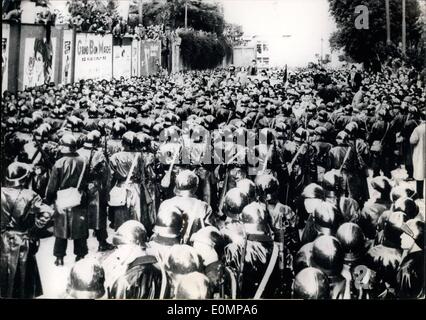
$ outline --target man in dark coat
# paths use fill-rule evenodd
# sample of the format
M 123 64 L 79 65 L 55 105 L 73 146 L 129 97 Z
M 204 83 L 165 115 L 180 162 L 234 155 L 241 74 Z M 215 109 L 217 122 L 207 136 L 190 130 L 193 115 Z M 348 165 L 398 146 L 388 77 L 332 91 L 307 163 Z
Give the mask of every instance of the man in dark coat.
M 1 190 L 1 248 L 0 252 L 1 256 L 0 265 L 0 296 L 3 298 L 32 298 L 42 295 L 42 290 L 40 277 L 35 256 L 39 246 L 37 233 L 40 229 L 44 227 L 53 215 L 53 209 L 42 202 L 41 197 L 27 187 L 29 180 L 29 169 L 27 165 L 19 162 L 14 162 L 7 168 L 6 181 L 5 185 Z
M 107 213 L 107 194 L 108 170 L 106 161 L 102 150 L 98 149 L 98 147 L 100 140 L 100 134 L 98 130 L 92 131 L 86 136 L 84 144 L 77 152 L 80 156 L 84 157 L 86 161 L 87 175 L 87 187 L 86 191 L 87 213 L 89 229 L 93 229 L 99 244 L 98 250 L 102 251 L 110 250 L 114 247 L 106 241 L 108 236 L 106 227 Z
M 76 256 L 76 260 L 82 259 L 88 252 L 87 244 L 88 230 L 87 211 L 83 203 L 76 201 L 72 207 L 65 208 L 60 205 L 67 199 L 63 199 L 70 196 L 70 192 L 59 192 L 71 188 L 79 188 L 85 185 L 84 174 L 86 170 L 85 160 L 76 151 L 77 142 L 75 137 L 71 134 L 66 133 L 61 139 L 59 144 L 62 157 L 53 166 L 46 193 L 46 202 L 49 204 L 55 204 L 55 218 L 54 233 L 56 238 L 54 248 L 54 254 L 57 258 L 55 264 L 58 265 L 63 265 L 63 258 L 66 254 L 67 242 L 68 239 L 74 240 L 74 252 Z

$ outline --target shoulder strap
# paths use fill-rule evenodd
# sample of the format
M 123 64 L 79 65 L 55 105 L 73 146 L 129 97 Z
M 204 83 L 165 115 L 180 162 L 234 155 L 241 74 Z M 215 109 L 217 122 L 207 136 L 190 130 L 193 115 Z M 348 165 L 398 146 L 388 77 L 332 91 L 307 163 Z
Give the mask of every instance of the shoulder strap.
M 76 188 L 79 189 L 84 175 L 86 167 L 86 163 L 87 162 L 83 161 L 83 169 L 80 175 Z
M 128 185 L 130 182 L 130 180 L 133 174 L 133 172 L 136 166 L 137 162 L 137 161 L 139 158 L 139 154 L 136 154 L 136 155 L 133 160 L 132 163 L 131 167 L 126 179 L 125 184 L 126 185 Z
M 352 147 L 350 146 L 349 146 L 344 158 L 341 166 L 340 166 L 339 170 L 340 172 L 343 168 L 343 167 L 347 161 Z M 356 146 L 355 147 L 356 149 Z
M 382 139 L 381 140 L 381 144 L 383 142 L 388 132 L 389 128 L 389 123 L 387 123 L 387 125 L 386 130 Z
M 278 247 L 277 243 L 274 242 L 272 254 L 269 262 L 268 266 L 254 297 L 254 299 L 259 299 L 264 291 L 265 288 L 267 284 L 274 269 L 278 256 Z

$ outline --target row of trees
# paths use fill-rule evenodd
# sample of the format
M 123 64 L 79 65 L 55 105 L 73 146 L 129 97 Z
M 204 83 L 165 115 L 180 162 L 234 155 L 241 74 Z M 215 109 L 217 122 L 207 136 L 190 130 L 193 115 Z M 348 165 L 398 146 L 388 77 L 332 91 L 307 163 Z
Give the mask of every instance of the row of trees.
M 423 61 L 425 53 L 424 42 L 422 35 L 423 19 L 419 5 L 418 0 L 406 0 L 406 41 L 407 45 L 406 56 L 403 55 L 399 46 L 402 36 L 402 0 L 390 0 L 390 20 L 391 44 L 387 44 L 386 15 L 385 0 L 329 0 L 330 11 L 336 22 L 337 26 L 337 31 L 333 33 L 330 39 L 330 47 L 335 50 L 343 49 L 347 60 L 364 64 L 366 68 L 379 70 L 385 62 L 395 58 L 399 58 L 419 69 L 423 68 Z M 360 5 L 367 6 L 369 17 L 369 24 L 367 29 L 358 29 L 355 24 L 356 15 L 355 8 Z
M 177 0 L 155 1 L 144 3 L 143 10 L 143 26 L 163 24 L 169 30 L 174 30 L 181 29 L 178 33 L 181 39 L 181 54 L 184 65 L 192 69 L 201 69 L 212 68 L 220 64 L 225 57 L 230 58 L 232 54 L 232 45 L 231 38 L 225 36 L 224 31 L 229 29 L 225 21 L 222 7 L 217 3 L 206 2 L 198 0 Z M 187 30 L 182 30 L 185 26 L 185 4 L 187 7 Z M 128 14 L 135 16 L 137 8 L 134 5 Z

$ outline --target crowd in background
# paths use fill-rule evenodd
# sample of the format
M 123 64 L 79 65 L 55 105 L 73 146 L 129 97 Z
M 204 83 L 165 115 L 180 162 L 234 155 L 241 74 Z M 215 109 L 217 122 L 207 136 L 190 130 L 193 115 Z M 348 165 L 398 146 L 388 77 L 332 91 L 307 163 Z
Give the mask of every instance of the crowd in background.
M 43 294 L 35 256 L 40 238 L 55 237 L 52 260 L 58 268 L 64 265 L 68 240 L 73 240 L 76 262 L 71 271 L 65 298 L 293 298 L 316 299 L 379 299 L 424 298 L 424 267 L 425 91 L 421 76 L 413 70 L 404 67 L 375 74 L 352 69 L 326 70 L 317 66 L 295 70 L 259 70 L 254 63 L 248 70 L 222 69 L 99 81 L 87 80 L 65 85 L 48 84 L 14 93 L 6 91 L 2 97 L 2 133 L 1 286 L 1 297 L 34 297 Z M 99 244 L 98 253 L 87 250 L 91 229 Z

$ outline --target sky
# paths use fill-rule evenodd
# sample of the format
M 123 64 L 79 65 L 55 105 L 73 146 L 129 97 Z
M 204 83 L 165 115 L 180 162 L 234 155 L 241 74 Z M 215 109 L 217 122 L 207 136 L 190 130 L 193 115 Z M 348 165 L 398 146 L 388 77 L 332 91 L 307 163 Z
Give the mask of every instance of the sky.
M 306 64 L 311 61 L 315 61 L 315 53 L 321 54 L 321 38 L 323 38 L 323 54 L 330 53 L 329 43 L 328 40 L 330 35 L 336 28 L 334 21 L 329 13 L 327 0 L 221 0 L 224 7 L 225 20 L 229 22 L 241 24 L 246 35 L 257 34 L 262 36 L 268 40 L 270 48 L 270 55 L 271 65 L 278 65 L 301 66 Z M 292 36 L 289 38 L 285 38 L 279 37 L 284 34 Z M 332 57 L 337 60 L 336 56 Z

